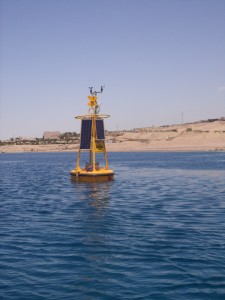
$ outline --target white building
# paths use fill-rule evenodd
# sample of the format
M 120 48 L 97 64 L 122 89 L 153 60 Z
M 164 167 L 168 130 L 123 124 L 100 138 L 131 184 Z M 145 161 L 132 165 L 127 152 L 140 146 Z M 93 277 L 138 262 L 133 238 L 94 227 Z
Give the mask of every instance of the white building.
M 44 140 L 49 139 L 56 140 L 60 139 L 60 137 L 61 133 L 58 131 L 45 131 L 43 135 L 43 138 Z

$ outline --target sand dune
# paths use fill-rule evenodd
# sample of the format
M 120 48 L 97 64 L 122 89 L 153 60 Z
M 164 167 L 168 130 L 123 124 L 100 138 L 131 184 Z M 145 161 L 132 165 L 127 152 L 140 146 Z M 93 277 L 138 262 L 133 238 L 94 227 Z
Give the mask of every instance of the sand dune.
M 165 126 L 153 128 L 142 128 L 135 131 L 129 131 L 111 134 L 107 134 L 106 147 L 108 151 L 208 151 L 218 150 L 221 151 L 225 151 L 225 121 L 221 121 L 207 122 L 203 122 L 179 125 Z M 67 145 L 56 145 L 53 144 L 49 145 L 20 145 L 0 146 L 0 152 L 54 152 L 73 151 L 77 151 L 78 145 L 69 144 Z
M 185 151 L 218 150 L 225 150 L 225 121 L 217 121 L 213 122 L 202 122 L 189 124 L 168 126 L 164 127 L 150 128 L 143 129 L 136 132 L 126 132 L 122 135 L 116 138 L 116 143 L 115 143 L 106 147 L 110 150 L 115 150 L 117 149 L 126 151 L 126 149 L 131 149 L 136 151 L 140 150 L 145 151 Z

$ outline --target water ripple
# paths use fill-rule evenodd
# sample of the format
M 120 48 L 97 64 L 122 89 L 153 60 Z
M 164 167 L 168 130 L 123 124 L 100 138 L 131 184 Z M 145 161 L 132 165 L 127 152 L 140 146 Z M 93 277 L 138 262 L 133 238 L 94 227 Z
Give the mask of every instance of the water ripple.
M 0 237 L 1 241 L 0 252 L 0 299 L 11 299 L 224 299 L 225 263 L 224 257 L 225 245 L 225 183 L 225 153 L 128 153 L 109 153 L 109 159 L 112 168 L 116 170 L 116 178 L 114 182 L 98 184 L 84 184 L 70 183 L 69 172 L 74 163 L 74 154 L 40 154 L 16 154 L 12 155 L 2 154 L 0 158 L 1 175 L 0 190 Z

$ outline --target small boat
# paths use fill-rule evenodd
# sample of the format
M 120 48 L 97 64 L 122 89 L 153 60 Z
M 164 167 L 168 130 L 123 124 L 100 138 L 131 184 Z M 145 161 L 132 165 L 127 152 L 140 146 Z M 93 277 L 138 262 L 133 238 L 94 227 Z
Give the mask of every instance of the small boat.
M 99 114 L 100 110 L 97 94 L 103 92 L 103 86 L 99 92 L 93 91 L 93 87 L 90 87 L 90 94 L 88 97 L 89 102 L 88 103 L 89 109 L 87 115 L 78 116 L 74 118 L 81 120 L 81 125 L 80 144 L 77 157 L 76 166 L 70 173 L 72 181 L 81 182 L 103 182 L 112 181 L 114 178 L 114 172 L 109 168 L 106 149 L 105 140 L 104 119 L 111 116 L 107 115 Z M 81 154 L 89 152 L 89 161 L 85 163 L 84 169 L 80 167 Z M 97 160 L 97 155 L 99 158 L 99 155 L 103 156 L 104 164 L 102 167 Z

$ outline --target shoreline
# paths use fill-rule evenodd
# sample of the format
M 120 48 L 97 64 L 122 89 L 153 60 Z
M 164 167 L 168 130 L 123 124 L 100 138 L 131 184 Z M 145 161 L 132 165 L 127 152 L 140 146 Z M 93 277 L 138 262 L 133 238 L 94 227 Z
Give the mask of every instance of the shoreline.
M 176 147 L 142 147 L 138 145 L 128 147 L 128 145 L 121 145 L 119 142 L 118 144 L 106 145 L 106 149 L 108 153 L 113 152 L 225 152 L 225 147 L 211 146 L 192 146 L 186 147 L 188 146 Z M 9 146 L 0 146 L 0 154 L 33 153 L 78 153 L 78 145 L 70 145 L 67 147 L 59 147 L 59 145 L 34 145 L 36 146 L 30 145 L 13 145 Z
M 143 128 L 139 128 L 138 130 L 107 133 L 105 141 L 107 152 L 189 152 L 212 151 L 225 151 L 225 120 L 221 120 L 219 121 L 215 121 L 201 122 L 177 125 Z M 77 152 L 79 148 L 79 144 L 77 142 L 72 144 L 43 144 L 37 145 L 27 144 L 15 145 L 17 144 L 9 145 L 0 145 L 0 153 L 10 153 L 33 152 Z

